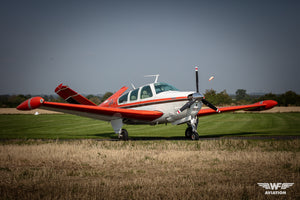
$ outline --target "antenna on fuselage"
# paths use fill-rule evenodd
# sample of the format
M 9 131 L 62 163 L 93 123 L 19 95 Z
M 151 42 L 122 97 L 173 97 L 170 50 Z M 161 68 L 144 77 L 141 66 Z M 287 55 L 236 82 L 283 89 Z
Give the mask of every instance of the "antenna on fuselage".
M 154 83 L 157 83 L 158 79 L 158 77 L 161 75 L 157 74 L 155 75 L 146 75 L 143 77 L 156 77 Z
M 132 88 L 135 89 L 136 89 L 133 83 L 131 83 Z

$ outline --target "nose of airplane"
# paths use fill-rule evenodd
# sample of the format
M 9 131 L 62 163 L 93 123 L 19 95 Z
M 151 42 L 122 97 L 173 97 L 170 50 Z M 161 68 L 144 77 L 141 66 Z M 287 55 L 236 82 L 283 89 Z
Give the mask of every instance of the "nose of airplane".
M 39 107 L 44 103 L 44 99 L 41 97 L 34 97 L 32 98 L 31 98 L 23 102 L 18 106 L 17 107 L 18 110 L 31 110 Z

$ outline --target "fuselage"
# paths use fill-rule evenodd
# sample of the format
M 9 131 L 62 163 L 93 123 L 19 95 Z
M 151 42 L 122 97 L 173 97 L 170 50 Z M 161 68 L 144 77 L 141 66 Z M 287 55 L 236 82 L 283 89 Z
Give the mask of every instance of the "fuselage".
M 168 84 L 159 82 L 157 83 L 153 83 L 146 85 L 140 87 L 126 93 L 118 98 L 116 107 L 123 108 L 139 110 L 144 110 L 159 111 L 164 113 L 161 117 L 151 122 L 152 124 L 165 123 L 171 122 L 172 123 L 181 119 L 185 122 L 184 118 L 190 115 L 196 115 L 202 107 L 202 102 L 196 102 L 190 107 L 192 108 L 180 113 L 177 112 L 182 106 L 188 102 L 188 95 L 193 94 L 193 91 L 180 91 L 174 87 Z M 127 121 L 127 123 L 139 123 L 136 121 Z

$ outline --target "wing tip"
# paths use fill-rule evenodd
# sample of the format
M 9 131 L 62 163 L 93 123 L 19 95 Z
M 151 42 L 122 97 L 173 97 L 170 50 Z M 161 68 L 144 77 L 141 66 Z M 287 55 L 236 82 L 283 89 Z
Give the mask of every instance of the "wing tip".
M 30 110 L 35 109 L 39 107 L 45 102 L 43 98 L 41 97 L 35 97 L 28 99 L 23 102 L 19 105 L 17 107 L 18 110 Z
M 278 105 L 278 102 L 274 100 L 263 100 L 265 101 L 261 101 L 254 104 L 259 104 L 264 106 L 263 109 L 263 110 L 267 110 L 272 108 Z

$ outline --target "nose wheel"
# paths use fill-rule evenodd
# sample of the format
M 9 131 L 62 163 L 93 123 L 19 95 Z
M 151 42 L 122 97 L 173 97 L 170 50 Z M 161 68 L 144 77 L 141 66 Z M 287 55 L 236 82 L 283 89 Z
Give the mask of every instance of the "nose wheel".
M 198 123 L 198 119 L 199 118 L 195 117 L 193 118 L 187 123 L 188 127 L 185 132 L 186 139 L 187 138 L 189 138 L 193 140 L 199 140 L 199 136 L 197 130 Z
M 191 136 L 193 132 L 192 127 L 188 127 L 185 132 L 185 137 L 187 138 L 191 138 Z
M 199 140 L 199 136 L 197 132 L 198 131 L 193 131 L 193 128 L 192 127 L 188 127 L 185 132 L 185 137 L 188 138 L 192 139 L 193 140 Z
M 192 133 L 191 138 L 193 140 L 199 140 L 199 136 L 197 132 L 196 131 Z

